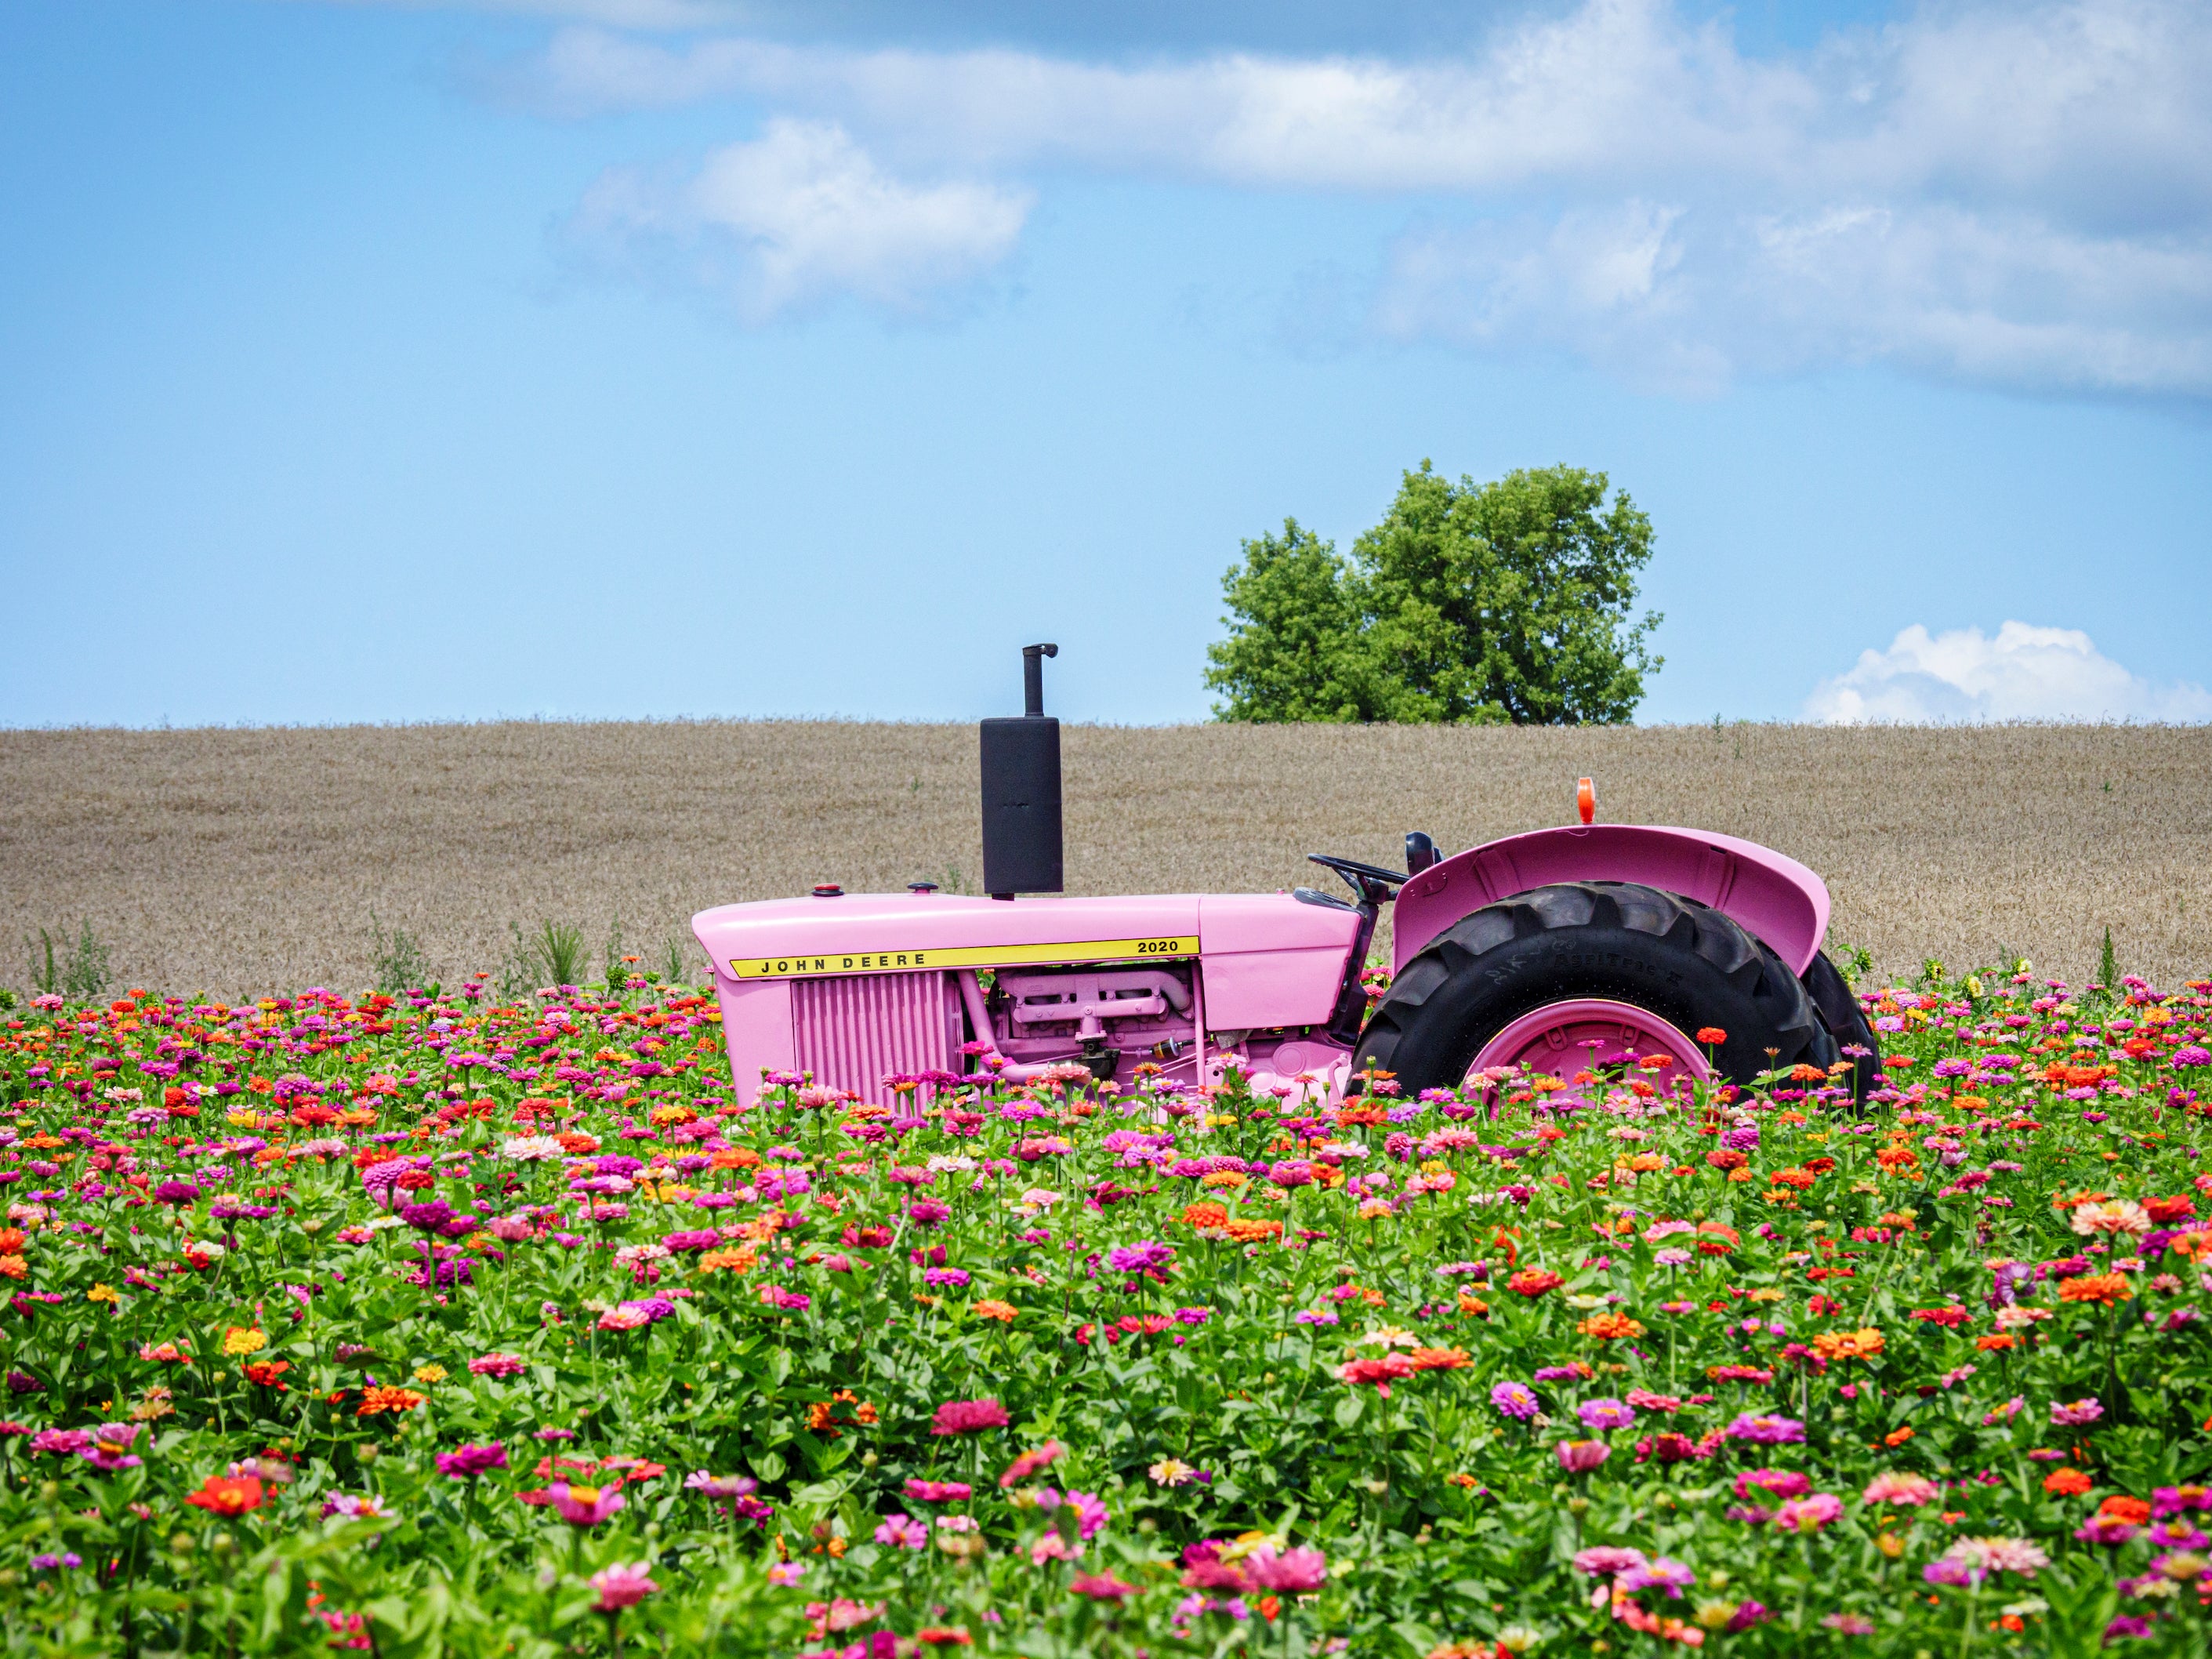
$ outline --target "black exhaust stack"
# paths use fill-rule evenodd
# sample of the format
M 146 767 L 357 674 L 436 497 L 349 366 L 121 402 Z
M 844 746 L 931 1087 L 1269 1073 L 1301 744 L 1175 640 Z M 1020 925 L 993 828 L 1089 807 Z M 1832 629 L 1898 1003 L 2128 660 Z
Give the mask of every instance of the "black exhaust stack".
M 987 719 L 981 723 L 981 823 L 984 889 L 994 898 L 1011 899 L 1018 893 L 1063 891 L 1063 835 L 1059 721 L 1043 714 L 1042 659 L 1058 655 L 1055 643 L 1024 647 L 1024 717 Z

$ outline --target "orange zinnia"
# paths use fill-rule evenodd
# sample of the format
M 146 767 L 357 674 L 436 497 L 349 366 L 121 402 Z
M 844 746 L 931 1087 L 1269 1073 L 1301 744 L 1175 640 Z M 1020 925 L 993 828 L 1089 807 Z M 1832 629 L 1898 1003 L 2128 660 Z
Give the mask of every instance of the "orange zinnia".
M 2059 1295 L 2062 1302 L 2075 1303 L 2094 1302 L 2107 1306 L 2132 1298 L 2133 1293 L 2124 1274 L 2118 1273 L 2075 1276 L 2061 1283 Z
M 1883 1333 L 1877 1328 L 1864 1328 L 1855 1331 L 1821 1333 L 1814 1335 L 1812 1345 L 1816 1354 L 1826 1359 L 1871 1358 L 1884 1352 L 1886 1341 Z
M 356 1411 L 356 1417 L 365 1417 L 386 1413 L 398 1413 L 411 1410 L 423 1403 L 427 1396 L 415 1390 L 391 1385 L 379 1385 L 367 1389 Z
M 1226 1225 L 1229 1217 L 1226 1207 L 1218 1203 L 1202 1201 L 1188 1206 L 1182 1212 L 1182 1219 L 1185 1224 L 1196 1228 L 1221 1228 Z
M 2075 1496 L 2088 1492 L 2094 1484 L 2089 1476 L 2079 1469 L 2066 1468 L 2053 1471 L 2042 1483 L 2045 1492 L 2059 1496 Z
M 1595 1315 L 1578 1322 L 1577 1328 L 1580 1334 L 1602 1340 L 1628 1339 L 1644 1335 L 1645 1328 L 1641 1323 L 1625 1315 L 1608 1312 Z
M 1283 1231 L 1283 1224 L 1277 1220 L 1256 1220 L 1232 1219 L 1226 1223 L 1225 1230 L 1231 1242 L 1242 1243 L 1256 1243 L 1279 1237 Z
M 1465 1368 L 1472 1364 L 1471 1358 L 1465 1350 L 1455 1347 L 1445 1348 L 1418 1347 L 1412 1350 L 1408 1357 L 1415 1370 L 1449 1370 Z
M 1016 1317 L 1018 1310 L 1013 1305 L 1002 1300 L 992 1299 L 981 1299 L 971 1304 L 970 1311 L 976 1316 L 1010 1323 Z

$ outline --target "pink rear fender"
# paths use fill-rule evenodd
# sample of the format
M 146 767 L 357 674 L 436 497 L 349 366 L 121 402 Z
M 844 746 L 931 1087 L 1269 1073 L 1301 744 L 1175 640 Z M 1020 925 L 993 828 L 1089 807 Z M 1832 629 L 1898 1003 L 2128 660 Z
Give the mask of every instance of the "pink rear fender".
M 1775 851 L 1732 836 L 1660 826 L 1593 825 L 1546 830 L 1501 839 L 1455 855 L 1407 882 L 1396 900 L 1394 924 L 1394 970 L 1401 969 L 1420 950 L 1459 919 L 1487 904 L 1549 884 L 1596 880 L 1639 883 L 1697 901 L 1728 915 L 1769 946 L 1801 976 L 1823 942 L 1831 908 L 1823 881 L 1806 866 Z

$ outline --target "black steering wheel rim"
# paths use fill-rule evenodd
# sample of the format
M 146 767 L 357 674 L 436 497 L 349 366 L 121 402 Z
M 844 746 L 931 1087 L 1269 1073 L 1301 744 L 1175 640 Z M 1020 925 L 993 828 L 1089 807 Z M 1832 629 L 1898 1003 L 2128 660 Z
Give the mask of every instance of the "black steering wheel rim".
M 1333 871 L 1344 879 L 1364 902 L 1379 904 L 1394 899 L 1396 889 L 1410 878 L 1407 873 L 1333 855 L 1308 854 L 1309 860 Z

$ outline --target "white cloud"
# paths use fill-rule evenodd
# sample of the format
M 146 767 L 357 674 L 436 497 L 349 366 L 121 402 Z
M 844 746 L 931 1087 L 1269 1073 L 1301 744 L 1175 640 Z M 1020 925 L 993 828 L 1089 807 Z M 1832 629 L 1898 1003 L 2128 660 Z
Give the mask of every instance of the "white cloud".
M 574 240 L 601 258 L 681 276 L 725 295 L 745 319 L 757 323 L 844 295 L 903 313 L 923 312 L 945 289 L 968 283 L 998 264 L 1012 249 L 1030 206 L 1026 192 L 968 180 L 913 185 L 884 173 L 841 127 L 831 124 L 777 118 L 757 141 L 733 144 L 710 154 L 696 174 L 671 181 L 632 168 L 610 172 L 589 189 L 569 228 Z
M 2086 632 L 2006 621 L 1993 639 L 1975 628 L 1931 634 L 1918 623 L 1900 631 L 1886 651 L 1866 650 L 1849 672 L 1820 683 L 1803 706 L 1807 718 L 1824 723 L 1899 722 L 1914 724 L 2018 720 L 2196 722 L 2212 720 L 2212 693 L 2191 682 L 2152 684 L 2098 652 Z
M 1715 391 L 1736 374 L 1883 362 L 1943 377 L 2007 386 L 2191 397 L 2212 393 L 2212 234 L 2131 239 L 2070 232 L 2012 213 L 1977 215 L 1944 205 L 1839 204 L 1797 213 L 1763 215 L 1632 200 L 1616 206 L 1407 232 L 1390 247 L 1374 312 L 1375 326 L 1395 338 L 1438 337 L 1499 349 L 1565 349 L 1645 385 L 1694 393 Z
M 1724 23 L 1690 21 L 1669 0 L 1583 0 L 1571 11 L 1525 15 L 1460 58 L 1273 57 L 1242 53 L 1148 63 L 1086 61 L 1026 51 L 858 51 L 708 37 L 677 46 L 592 27 L 568 27 L 502 82 L 503 94 L 542 112 L 569 117 L 738 98 L 841 126 L 903 167 L 972 174 L 1066 167 L 1261 188 L 1419 197 L 1422 221 L 1384 252 L 1368 325 L 1383 337 L 1449 338 L 1481 349 L 1562 349 L 1644 381 L 1704 391 L 1738 375 L 1871 362 L 1984 386 L 2165 396 L 2212 396 L 2212 9 L 2199 0 L 1966 0 L 1771 58 L 1742 53 Z M 708 0 L 541 0 L 545 5 L 690 6 Z

